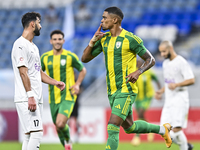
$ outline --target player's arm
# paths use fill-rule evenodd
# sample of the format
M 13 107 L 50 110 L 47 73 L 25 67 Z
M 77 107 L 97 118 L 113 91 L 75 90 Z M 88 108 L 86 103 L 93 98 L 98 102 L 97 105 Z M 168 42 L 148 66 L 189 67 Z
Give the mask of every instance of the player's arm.
M 161 100 L 162 96 L 162 95 L 165 91 L 165 87 L 162 88 L 157 91 L 156 90 L 155 97 L 157 100 Z
M 94 48 L 95 43 L 102 38 L 105 34 L 106 33 L 101 32 L 101 29 L 102 25 L 101 23 L 99 27 L 90 41 L 89 44 L 85 49 L 82 56 L 81 61 L 85 63 L 86 63 L 92 60 L 95 56 L 92 55 L 92 51 Z
M 183 75 L 184 81 L 177 83 L 172 83 L 168 84 L 169 89 L 173 90 L 178 87 L 188 86 L 194 84 L 195 82 L 195 78 L 191 68 L 187 62 L 188 61 L 184 61 L 184 59 L 181 66 L 180 65 L 181 74 Z
M 22 80 L 23 84 L 28 96 L 28 110 L 32 111 L 33 113 L 36 109 L 36 101 L 35 101 L 33 92 L 31 90 L 31 85 L 30 80 L 28 74 L 28 68 L 24 66 L 22 66 L 18 68 L 19 70 L 20 76 Z
M 183 82 L 176 83 L 172 83 L 168 84 L 169 89 L 173 90 L 178 87 L 188 86 L 191 85 L 195 83 L 195 78 L 191 78 L 193 79 L 188 79 L 183 81 Z
M 54 85 L 60 89 L 61 91 L 64 90 L 65 86 L 65 83 L 60 81 L 56 81 L 56 80 L 50 77 L 44 72 L 41 70 L 40 69 L 42 82 L 47 84 Z
M 154 72 L 151 72 L 151 78 L 155 81 L 158 88 L 159 89 L 161 89 L 161 85 L 158 78 Z
M 141 67 L 137 68 L 139 69 L 125 77 L 125 78 L 129 78 L 128 79 L 126 83 L 130 82 L 135 83 L 141 74 L 153 66 L 154 66 L 155 62 L 155 59 L 154 58 L 148 50 L 146 50 L 146 51 L 143 55 L 139 56 L 144 60 L 144 62 Z
M 83 67 L 81 71 L 80 71 L 77 79 L 74 85 L 70 87 L 71 93 L 74 95 L 79 94 L 80 90 L 80 86 L 82 82 L 85 77 L 86 73 L 87 72 L 85 67 Z
M 153 66 L 155 65 L 155 59 L 152 55 L 147 49 L 146 51 L 143 55 L 139 56 L 144 60 L 144 62 L 140 68 L 138 68 L 138 71 L 142 72 L 141 73 L 141 74 L 152 67 Z

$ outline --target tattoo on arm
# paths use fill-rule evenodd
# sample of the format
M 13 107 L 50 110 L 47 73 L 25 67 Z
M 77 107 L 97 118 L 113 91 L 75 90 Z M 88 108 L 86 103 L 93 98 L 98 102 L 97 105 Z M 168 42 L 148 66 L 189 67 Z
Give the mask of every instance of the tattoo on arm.
M 145 62 L 143 64 L 138 70 L 142 73 L 149 69 L 150 68 L 155 65 L 155 59 L 154 58 L 148 50 L 147 50 L 144 55 L 141 56 L 141 57 Z

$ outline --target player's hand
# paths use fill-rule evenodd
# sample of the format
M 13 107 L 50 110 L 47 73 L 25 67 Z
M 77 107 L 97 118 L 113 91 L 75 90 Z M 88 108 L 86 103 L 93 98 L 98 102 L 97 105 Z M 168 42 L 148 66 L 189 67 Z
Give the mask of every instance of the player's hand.
M 174 90 L 177 86 L 177 84 L 175 83 L 170 83 L 169 82 L 168 87 L 170 90 Z
M 99 27 L 95 33 L 92 39 L 90 40 L 95 43 L 97 41 L 102 38 L 105 34 L 106 33 L 101 32 L 102 22 Z
M 29 97 L 28 100 L 28 110 L 32 111 L 30 112 L 35 112 L 36 108 L 36 102 L 34 98 L 35 97 Z
M 71 90 L 71 94 L 74 95 L 75 95 L 79 94 L 80 89 L 79 85 L 75 85 L 77 84 L 74 85 L 69 88 Z
M 141 73 L 139 70 L 136 70 L 136 71 L 128 75 L 128 76 L 125 77 L 125 79 L 127 79 L 126 83 L 130 82 L 135 83 L 138 80 L 139 76 Z M 127 79 L 128 78 L 128 79 Z
M 61 81 L 57 81 L 56 85 L 54 85 L 62 91 L 65 89 L 65 83 Z
M 162 94 L 163 94 L 161 90 L 157 90 L 159 91 L 156 91 L 155 95 L 155 99 L 160 100 L 161 100 L 162 96 Z

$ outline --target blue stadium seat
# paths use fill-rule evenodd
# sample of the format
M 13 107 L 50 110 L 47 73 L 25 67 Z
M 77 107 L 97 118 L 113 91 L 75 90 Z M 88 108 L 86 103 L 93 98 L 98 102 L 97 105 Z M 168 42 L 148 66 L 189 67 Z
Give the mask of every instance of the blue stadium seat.
M 185 22 L 181 23 L 177 23 L 177 26 L 179 31 L 179 35 L 184 36 L 188 35 L 190 33 L 191 29 L 191 24 L 187 23 L 183 23 Z

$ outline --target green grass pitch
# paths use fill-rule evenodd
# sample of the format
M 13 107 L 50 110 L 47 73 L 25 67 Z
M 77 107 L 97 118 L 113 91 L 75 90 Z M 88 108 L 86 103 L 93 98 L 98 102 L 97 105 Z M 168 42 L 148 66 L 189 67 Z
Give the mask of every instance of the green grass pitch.
M 134 147 L 128 143 L 124 143 L 120 142 L 119 145 L 118 150 L 168 150 L 179 150 L 178 146 L 174 144 L 172 144 L 171 148 L 167 149 L 164 143 L 165 142 L 157 142 L 149 143 L 145 142 L 140 145 L 141 146 L 135 147 Z M 105 144 L 73 144 L 73 150 L 105 150 Z M 15 142 L 0 142 L 0 150 L 21 150 L 21 143 Z M 64 148 L 60 145 L 62 144 L 41 144 L 40 146 L 40 150 L 64 150 Z M 200 150 L 200 142 L 191 142 L 194 146 L 194 150 Z

